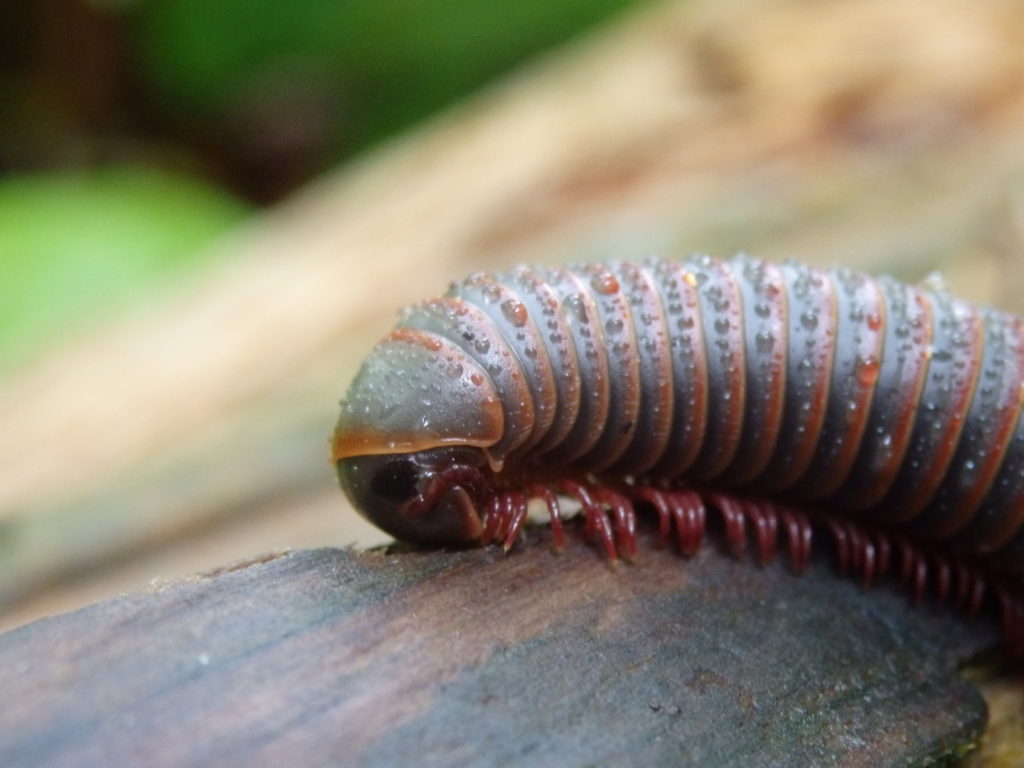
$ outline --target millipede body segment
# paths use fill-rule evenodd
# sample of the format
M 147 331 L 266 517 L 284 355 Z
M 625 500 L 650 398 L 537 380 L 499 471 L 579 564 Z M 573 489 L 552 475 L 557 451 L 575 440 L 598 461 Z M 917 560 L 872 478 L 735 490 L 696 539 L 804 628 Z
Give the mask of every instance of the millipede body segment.
M 1010 646 L 1024 648 L 1024 606 L 1018 586 L 1024 569 L 1024 330 L 1020 317 L 959 301 L 944 292 L 855 273 L 738 257 L 728 261 L 697 257 L 679 261 L 612 262 L 562 268 L 523 266 L 498 275 L 475 274 L 451 286 L 446 295 L 405 309 L 397 327 L 373 349 L 348 391 L 334 437 L 333 452 L 342 486 L 363 515 L 397 538 L 429 545 L 513 544 L 525 519 L 529 498 L 541 498 L 549 509 L 556 545 L 563 536 L 558 496 L 571 496 L 583 506 L 585 529 L 614 558 L 633 554 L 636 507 L 649 507 L 657 516 L 662 536 L 674 538 L 685 555 L 697 550 L 710 510 L 722 518 L 728 545 L 739 554 L 751 540 L 763 561 L 782 543 L 798 571 L 809 557 L 812 528 L 824 529 L 835 542 L 839 565 L 869 582 L 892 567 L 920 598 L 928 588 L 975 611 L 989 593 L 997 597 Z

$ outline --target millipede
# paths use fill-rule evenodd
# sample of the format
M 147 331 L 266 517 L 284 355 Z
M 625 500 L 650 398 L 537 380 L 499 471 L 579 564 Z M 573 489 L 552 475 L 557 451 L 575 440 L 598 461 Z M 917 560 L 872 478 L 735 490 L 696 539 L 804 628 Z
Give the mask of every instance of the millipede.
M 704 540 L 712 514 L 720 521 L 726 544 L 738 556 L 751 547 L 763 563 L 783 548 L 796 572 L 806 569 L 816 531 L 833 540 L 840 569 L 868 585 L 890 571 L 921 600 L 928 594 L 975 614 L 988 601 L 999 609 L 1007 649 L 1024 653 L 1024 414 L 1024 329 L 1019 316 L 959 300 L 937 285 L 916 286 L 840 268 L 821 270 L 794 262 L 774 263 L 744 256 L 726 260 L 697 256 L 681 260 L 614 261 L 565 267 L 520 266 L 499 274 L 476 273 L 452 285 L 445 295 L 403 309 L 398 326 L 372 349 L 347 392 L 333 438 L 332 455 L 342 487 L 361 514 L 397 539 L 429 546 L 515 545 L 533 498 L 546 506 L 555 547 L 564 546 L 562 503 L 569 497 L 579 504 L 585 534 L 614 561 L 635 556 L 638 512 L 656 517 L 660 536 L 691 556 Z

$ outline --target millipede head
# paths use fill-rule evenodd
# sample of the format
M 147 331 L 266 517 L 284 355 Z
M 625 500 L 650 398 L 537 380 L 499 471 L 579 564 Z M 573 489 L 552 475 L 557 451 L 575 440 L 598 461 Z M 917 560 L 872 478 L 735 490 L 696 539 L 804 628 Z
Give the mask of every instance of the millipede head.
M 480 451 L 468 448 L 443 448 L 403 454 L 372 455 L 343 459 L 337 462 L 338 475 L 343 489 L 357 510 L 368 520 L 398 539 L 435 546 L 466 546 L 480 543 L 484 528 L 481 518 L 487 493 L 487 483 L 481 467 L 485 461 Z
M 465 546 L 479 543 L 483 532 L 482 518 L 495 462 L 488 449 L 500 441 L 504 420 L 502 405 L 487 374 L 457 346 L 434 334 L 400 328 L 381 341 L 369 355 L 347 393 L 333 438 L 332 457 L 343 489 L 362 516 L 398 539 L 434 546 Z

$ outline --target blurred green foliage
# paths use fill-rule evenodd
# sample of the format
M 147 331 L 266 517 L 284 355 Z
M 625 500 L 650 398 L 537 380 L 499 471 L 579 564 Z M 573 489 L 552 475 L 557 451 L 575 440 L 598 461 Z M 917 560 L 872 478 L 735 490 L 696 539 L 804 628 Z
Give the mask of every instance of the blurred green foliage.
M 142 288 L 172 277 L 200 258 L 203 245 L 248 215 L 250 207 L 217 190 L 179 176 L 138 168 L 107 168 L 99 171 L 15 176 L 0 180 L 0 263 L 3 267 L 3 290 L 0 294 L 0 370 L 28 355 L 33 347 L 55 337 L 76 331 L 124 304 Z
M 348 154 L 418 120 L 513 67 L 517 63 L 628 6 L 637 0 L 514 0 L 293 0 L 287 3 L 262 0 L 148 0 L 138 14 L 139 53 L 146 76 L 163 97 L 183 109 L 207 116 L 220 114 L 265 82 L 300 88 L 304 79 L 318 82 L 332 95 L 336 112 L 335 156 Z
M 0 4 L 0 92 L 7 107 L 0 115 L 0 195 L 0 372 L 38 352 L 56 337 L 122 305 L 132 296 L 201 260 L 205 244 L 249 213 L 250 201 L 273 202 L 331 166 L 444 107 L 529 58 L 639 0 L 287 0 L 50 0 L 46 3 Z M 177 169 L 200 169 L 230 194 Z M 161 169 L 128 165 L 134 157 Z

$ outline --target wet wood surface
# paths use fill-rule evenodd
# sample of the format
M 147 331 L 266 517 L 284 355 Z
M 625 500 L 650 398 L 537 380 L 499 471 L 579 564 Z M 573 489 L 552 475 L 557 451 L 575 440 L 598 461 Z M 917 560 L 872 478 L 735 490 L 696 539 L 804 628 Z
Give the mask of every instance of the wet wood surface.
M 271 556 L 31 624 L 0 637 L 0 764 L 7 766 L 276 766 L 280 765 L 433 766 L 699 765 L 768 767 L 925 765 L 970 751 L 985 726 L 985 704 L 976 690 L 958 676 L 957 665 L 995 640 L 993 622 L 966 622 L 946 611 L 910 606 L 905 596 L 885 584 L 868 592 L 836 576 L 827 558 L 819 558 L 805 577 L 793 577 L 780 562 L 761 569 L 706 547 L 690 562 L 650 544 L 651 532 L 642 532 L 639 561 L 612 569 L 574 534 L 562 556 L 551 552 L 546 533 L 532 529 L 529 543 L 504 556 L 496 549 L 455 553 L 361 553 L 336 549 L 305 550 Z

